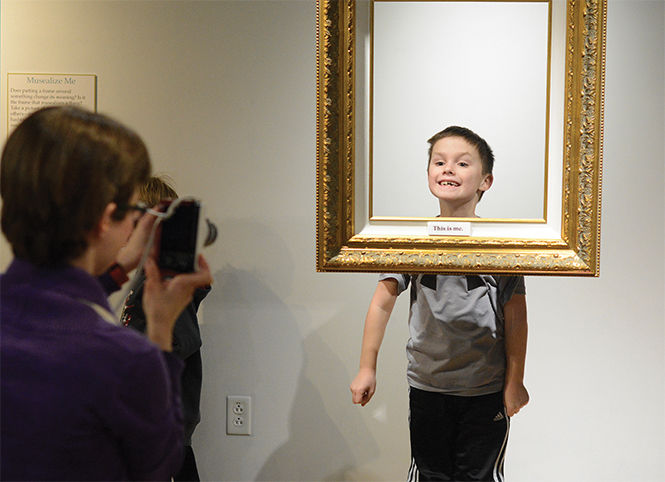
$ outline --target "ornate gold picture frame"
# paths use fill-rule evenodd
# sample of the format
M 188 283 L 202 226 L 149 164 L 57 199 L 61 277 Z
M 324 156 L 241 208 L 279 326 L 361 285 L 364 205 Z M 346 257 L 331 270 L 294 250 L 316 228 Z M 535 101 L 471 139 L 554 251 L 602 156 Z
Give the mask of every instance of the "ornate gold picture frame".
M 544 237 L 522 236 L 519 229 L 499 236 L 434 236 L 411 233 L 402 226 L 381 225 L 380 229 L 367 232 L 358 229 L 358 207 L 363 201 L 357 198 L 358 170 L 356 163 L 356 0 L 317 0 L 317 135 L 316 264 L 318 271 L 406 272 L 532 274 L 599 276 L 599 266 L 606 8 L 606 0 L 559 0 L 565 7 L 565 46 L 565 77 L 562 81 L 561 110 L 561 180 L 559 232 Z

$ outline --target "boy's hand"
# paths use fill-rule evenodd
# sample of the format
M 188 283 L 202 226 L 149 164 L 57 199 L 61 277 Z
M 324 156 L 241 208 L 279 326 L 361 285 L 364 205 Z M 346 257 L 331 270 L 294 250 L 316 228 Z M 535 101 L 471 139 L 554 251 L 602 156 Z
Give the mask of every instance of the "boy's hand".
M 504 388 L 504 404 L 508 416 L 511 417 L 520 411 L 520 409 L 526 405 L 529 401 L 529 395 L 525 387 L 522 383 L 507 383 Z
M 360 369 L 357 375 L 351 384 L 350 389 L 352 393 L 352 400 L 354 404 L 361 404 L 361 406 L 365 406 L 370 400 L 375 393 L 376 385 L 376 374 L 374 370 L 368 369 Z
M 146 275 L 143 297 L 143 306 L 146 317 L 148 337 L 165 351 L 172 351 L 172 341 L 173 327 L 178 317 L 193 298 L 193 294 L 196 289 L 212 285 L 212 276 L 208 266 L 203 256 L 199 256 L 199 270 L 193 273 L 179 274 L 169 279 L 163 279 L 161 274 L 153 258 L 148 258 L 144 267 Z

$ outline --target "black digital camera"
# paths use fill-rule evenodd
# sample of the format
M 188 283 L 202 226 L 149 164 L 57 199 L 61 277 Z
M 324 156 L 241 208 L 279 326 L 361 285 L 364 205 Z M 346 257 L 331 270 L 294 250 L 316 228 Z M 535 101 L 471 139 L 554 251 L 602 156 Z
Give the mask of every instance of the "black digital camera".
M 159 211 L 170 214 L 162 220 L 159 241 L 158 265 L 162 270 L 182 273 L 196 271 L 199 251 L 204 247 L 213 243 L 217 237 L 217 227 L 204 216 L 201 202 L 194 199 L 180 199 L 172 201 L 162 201 L 159 206 Z M 169 208 L 174 204 L 174 209 Z

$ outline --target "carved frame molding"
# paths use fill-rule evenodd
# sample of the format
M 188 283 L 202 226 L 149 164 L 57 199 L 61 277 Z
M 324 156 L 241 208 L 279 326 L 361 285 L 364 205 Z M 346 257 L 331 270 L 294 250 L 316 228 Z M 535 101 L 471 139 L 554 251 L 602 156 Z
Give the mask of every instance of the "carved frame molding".
M 567 0 L 563 154 L 562 230 L 560 239 L 526 239 L 407 236 L 370 237 L 356 235 L 354 228 L 355 155 L 354 151 L 355 61 L 355 0 L 317 0 L 317 124 L 316 271 L 348 271 L 464 273 L 475 272 L 599 276 L 599 263 L 605 56 L 606 0 Z

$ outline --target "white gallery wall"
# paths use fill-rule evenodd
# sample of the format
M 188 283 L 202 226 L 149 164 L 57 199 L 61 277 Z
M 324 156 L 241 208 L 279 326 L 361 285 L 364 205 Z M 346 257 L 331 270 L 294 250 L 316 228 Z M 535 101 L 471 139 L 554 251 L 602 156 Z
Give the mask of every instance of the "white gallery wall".
M 377 280 L 374 274 L 315 273 L 315 4 L 314 0 L 232 1 L 61 1 L 1 0 L 1 18 L 2 140 L 6 136 L 7 72 L 97 74 L 99 111 L 113 115 L 137 130 L 148 144 L 156 171 L 171 175 L 180 194 L 201 197 L 220 230 L 219 241 L 205 253 L 214 271 L 215 285 L 201 309 L 204 359 L 203 419 L 193 438 L 201 475 L 204 480 L 244 481 L 257 480 L 319 481 L 404 480 L 409 461 L 405 367 L 407 297 L 399 299 L 379 359 L 378 393 L 364 409 L 351 404 L 348 385 L 356 372 L 364 315 Z M 600 278 L 528 277 L 527 282 L 530 331 L 526 378 L 532 401 L 513 421 L 505 472 L 509 481 L 665 481 L 665 256 L 664 252 L 665 200 L 665 2 L 661 0 L 609 0 L 608 10 L 601 265 Z M 253 403 L 253 435 L 246 437 L 225 435 L 225 396 L 251 395 Z M 0 248 L 2 270 L 12 257 L 5 243 Z

